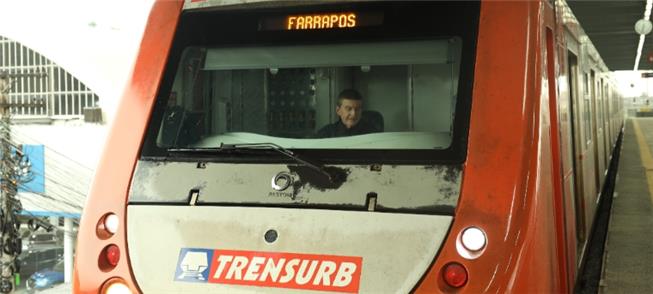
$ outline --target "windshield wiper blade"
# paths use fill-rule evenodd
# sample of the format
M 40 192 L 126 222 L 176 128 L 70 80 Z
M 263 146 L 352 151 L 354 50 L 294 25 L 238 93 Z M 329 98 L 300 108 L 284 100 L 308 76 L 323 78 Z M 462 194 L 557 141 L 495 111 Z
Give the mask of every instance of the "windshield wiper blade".
M 218 149 L 219 150 L 227 150 L 250 149 L 256 149 L 273 150 L 288 157 L 313 169 L 326 177 L 329 181 L 329 182 L 333 183 L 333 178 L 331 174 L 326 170 L 322 164 L 316 163 L 285 148 L 281 146 L 274 143 L 253 143 L 231 144 L 226 144 L 222 143 Z
M 323 165 L 312 161 L 291 151 L 281 146 L 274 143 L 253 143 L 227 144 L 221 143 L 219 147 L 215 148 L 180 148 L 168 149 L 168 152 L 178 153 L 193 152 L 209 153 L 213 152 L 247 150 L 273 150 L 290 158 L 312 169 L 325 176 L 329 182 L 333 183 L 335 178 L 325 169 Z

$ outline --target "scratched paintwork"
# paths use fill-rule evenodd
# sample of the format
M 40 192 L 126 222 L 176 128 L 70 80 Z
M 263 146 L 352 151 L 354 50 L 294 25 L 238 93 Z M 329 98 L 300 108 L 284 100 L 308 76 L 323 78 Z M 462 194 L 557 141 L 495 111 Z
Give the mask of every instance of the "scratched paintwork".
M 365 207 L 369 193 L 377 193 L 377 209 L 417 209 L 428 212 L 452 212 L 457 203 L 460 192 L 462 169 L 460 165 L 440 165 L 418 166 L 390 165 L 372 168 L 368 165 L 347 165 L 329 166 L 325 168 L 338 175 L 334 181 L 330 182 L 322 175 L 302 165 L 266 164 L 205 163 L 200 169 L 197 162 L 167 162 L 142 160 L 138 163 L 131 186 L 129 199 L 131 203 L 174 202 L 187 204 L 191 190 L 199 190 L 198 204 L 259 204 L 282 205 L 334 205 L 352 208 Z M 280 172 L 286 172 L 292 174 L 293 182 L 287 189 L 280 191 L 273 190 L 271 183 L 273 177 Z
M 342 211 L 251 207 L 244 209 L 240 207 L 130 205 L 128 209 L 129 220 L 127 226 L 131 266 L 143 293 L 332 293 L 336 292 L 312 291 L 211 283 L 191 283 L 174 281 L 180 248 L 198 248 L 349 256 L 362 257 L 360 293 L 408 293 L 425 273 L 439 250 L 453 220 L 453 216 L 385 213 L 370 213 L 366 211 Z M 269 243 L 264 240 L 265 232 L 271 229 L 277 230 L 279 237 L 275 242 Z M 156 220 L 156 225 L 152 226 L 152 220 Z

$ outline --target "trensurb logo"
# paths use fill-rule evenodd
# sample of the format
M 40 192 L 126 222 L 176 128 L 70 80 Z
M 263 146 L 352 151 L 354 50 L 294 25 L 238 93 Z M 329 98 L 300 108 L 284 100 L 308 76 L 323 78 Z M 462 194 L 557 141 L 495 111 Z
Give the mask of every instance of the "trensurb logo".
M 357 293 L 359 289 L 362 266 L 362 257 L 348 256 L 324 255 L 278 252 L 268 252 L 233 250 L 181 248 L 175 276 L 176 281 L 239 285 L 246 286 L 285 288 L 352 293 Z
M 213 256 L 213 249 L 185 248 L 181 248 L 176 269 L 174 280 L 179 281 L 207 283 L 208 279 L 210 262 Z

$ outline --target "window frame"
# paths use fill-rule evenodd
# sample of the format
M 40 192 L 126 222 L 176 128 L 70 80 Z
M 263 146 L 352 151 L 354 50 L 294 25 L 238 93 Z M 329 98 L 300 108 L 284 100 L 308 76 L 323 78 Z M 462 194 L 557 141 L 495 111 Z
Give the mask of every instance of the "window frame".
M 466 157 L 476 46 L 480 7 L 478 2 L 424 3 L 352 3 L 332 5 L 315 5 L 308 7 L 289 7 L 254 10 L 216 11 L 192 11 L 183 13 L 176 33 L 149 124 L 140 157 L 146 160 L 161 160 L 169 157 L 167 150 L 156 146 L 156 137 L 167 101 L 177 69 L 183 50 L 191 46 L 233 46 L 274 45 L 279 44 L 288 45 L 359 42 L 364 41 L 392 41 L 460 37 L 462 41 L 461 61 L 451 145 L 447 149 L 420 150 L 393 149 L 357 149 L 353 150 L 331 149 L 293 149 L 297 152 L 329 163 L 340 164 L 374 163 L 403 164 L 454 163 L 463 163 Z M 379 26 L 359 28 L 352 30 L 288 31 L 258 31 L 258 21 L 262 18 L 280 14 L 311 11 L 338 11 L 351 10 L 384 12 L 385 23 Z M 267 153 L 244 156 L 233 154 L 193 155 L 174 157 L 179 161 L 196 161 L 199 156 L 205 161 L 240 162 L 288 162 L 287 158 Z M 432 18 L 441 19 L 441 23 L 433 24 Z M 453 11 L 444 11 L 440 7 L 449 7 Z

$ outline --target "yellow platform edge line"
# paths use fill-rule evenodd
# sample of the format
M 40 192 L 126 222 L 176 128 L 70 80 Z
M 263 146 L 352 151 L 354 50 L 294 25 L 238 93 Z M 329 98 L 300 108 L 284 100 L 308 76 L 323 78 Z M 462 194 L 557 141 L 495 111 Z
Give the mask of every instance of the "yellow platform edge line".
M 653 157 L 651 154 L 650 147 L 647 143 L 642 132 L 637 120 L 633 120 L 633 124 L 640 152 L 640 156 L 643 167 L 645 168 L 647 181 L 649 190 L 649 195 L 653 204 Z

